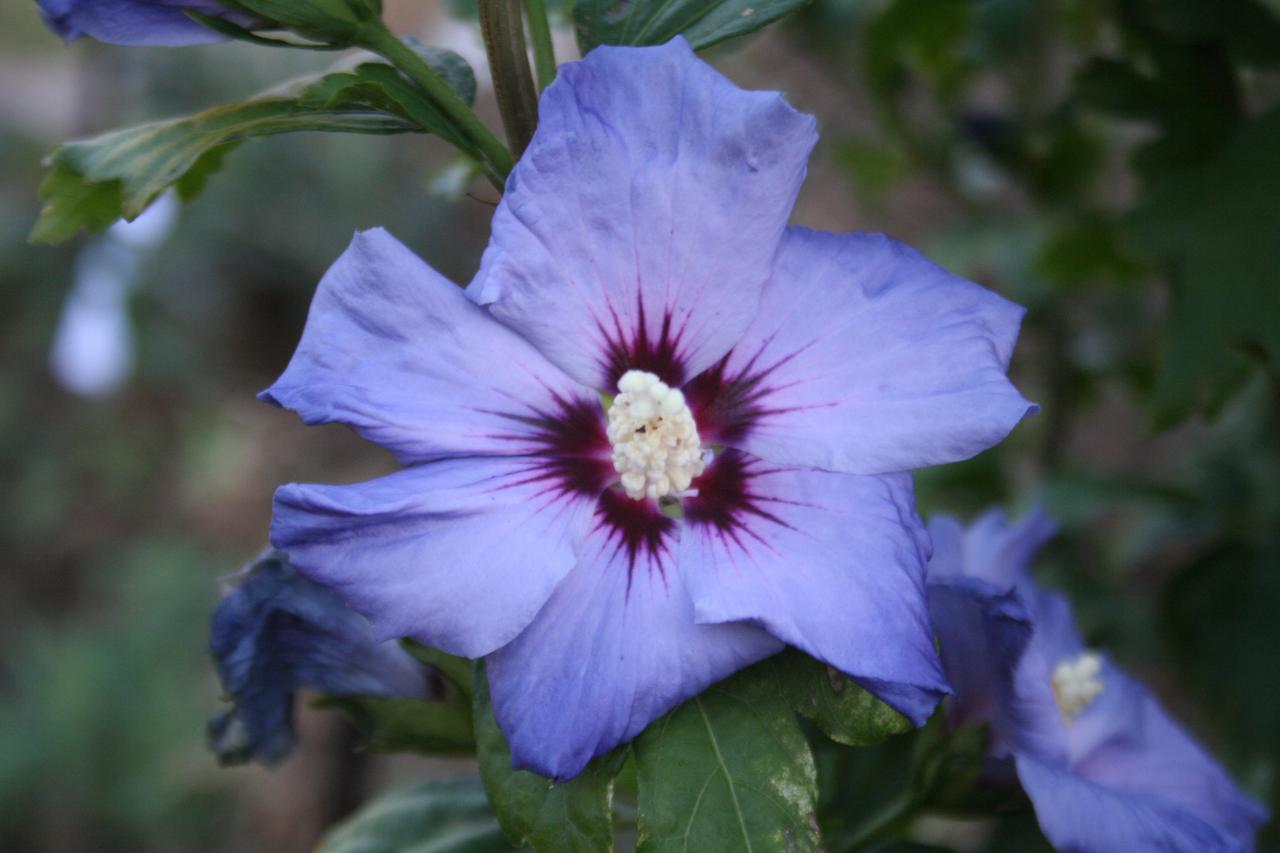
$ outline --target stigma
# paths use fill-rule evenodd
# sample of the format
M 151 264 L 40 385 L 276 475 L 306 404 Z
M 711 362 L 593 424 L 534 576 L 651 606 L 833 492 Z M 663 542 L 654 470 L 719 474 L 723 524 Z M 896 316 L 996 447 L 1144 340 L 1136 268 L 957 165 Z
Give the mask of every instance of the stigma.
M 1102 667 L 1101 658 L 1095 653 L 1087 651 L 1076 657 L 1059 662 L 1052 672 L 1051 681 L 1056 703 L 1065 722 L 1069 723 L 1087 708 L 1103 690 L 1103 684 L 1099 677 Z
M 695 421 L 681 391 L 668 386 L 652 373 L 630 369 L 619 379 L 617 395 L 608 411 L 607 435 L 613 448 L 613 463 L 626 493 L 631 499 L 660 498 L 679 495 L 689 489 L 694 478 L 701 474 L 706 465 Z

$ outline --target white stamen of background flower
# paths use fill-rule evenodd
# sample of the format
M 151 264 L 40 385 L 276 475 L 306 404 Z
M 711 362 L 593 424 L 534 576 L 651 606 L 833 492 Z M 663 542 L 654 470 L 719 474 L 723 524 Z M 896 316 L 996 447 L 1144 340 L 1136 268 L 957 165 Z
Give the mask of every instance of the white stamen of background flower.
M 705 463 L 695 421 L 681 391 L 669 387 L 654 374 L 630 369 L 618 381 L 619 392 L 609 409 L 607 433 L 613 449 L 613 463 L 628 496 L 634 499 L 667 497 L 682 494 L 704 469 Z
M 1084 652 L 1077 657 L 1059 662 L 1052 673 L 1051 680 L 1056 702 L 1064 719 L 1068 723 L 1085 710 L 1103 690 L 1103 683 L 1098 677 L 1102 667 L 1101 657 L 1092 652 Z

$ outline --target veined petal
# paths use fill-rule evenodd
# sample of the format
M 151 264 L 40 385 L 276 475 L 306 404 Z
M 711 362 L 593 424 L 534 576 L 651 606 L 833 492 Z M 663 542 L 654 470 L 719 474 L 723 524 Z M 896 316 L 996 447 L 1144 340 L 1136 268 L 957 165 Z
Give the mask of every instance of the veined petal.
M 744 624 L 696 625 L 685 579 L 674 561 L 676 526 L 649 501 L 634 501 L 611 490 L 598 507 L 595 529 L 584 545 L 581 560 L 524 633 L 486 659 L 495 715 L 511 746 L 514 766 L 557 778 L 573 777 L 593 758 L 638 735 L 651 721 L 720 679 L 781 649 L 783 645 L 759 628 Z
M 574 382 L 517 335 L 488 316 L 454 286 L 386 232 L 378 228 L 358 234 L 319 284 L 298 349 L 283 375 L 260 398 L 298 412 L 307 424 L 343 422 L 408 463 L 451 457 L 539 453 L 552 444 L 597 438 L 596 447 L 579 446 L 576 452 L 609 453 L 602 429 L 591 433 L 589 417 L 578 437 L 556 433 L 557 424 L 600 410 L 597 395 Z
M 491 242 L 469 293 L 581 383 L 610 391 L 627 368 L 646 370 L 675 386 L 721 358 L 750 323 L 816 138 L 813 118 L 794 111 L 778 93 L 742 91 L 698 58 L 681 37 L 659 47 L 599 47 L 580 62 L 565 64 L 540 101 L 539 130 L 512 174 L 493 221 Z
M 736 447 L 771 462 L 863 474 L 890 473 L 965 459 L 1001 440 L 1033 408 L 1004 376 L 1024 310 L 983 288 L 949 274 L 907 246 L 877 234 L 833 234 L 794 228 L 788 230 L 775 270 L 763 292 L 757 319 L 723 360 L 684 388 L 704 440 Z
M 690 587 L 699 623 L 716 623 L 746 620 L 760 624 L 778 638 L 843 671 L 920 725 L 949 690 L 941 671 L 926 610 L 921 524 L 915 512 L 909 475 L 871 477 L 772 467 L 735 450 L 720 454 L 697 481 L 698 495 L 685 501 L 685 524 L 678 564 Z
M 1202 853 L 1206 851 L 1238 851 L 1247 849 L 1191 813 L 1161 799 L 1137 793 L 1121 793 L 1094 783 L 1065 769 L 1053 767 L 1026 755 L 1018 755 L 1016 761 L 1019 778 L 1034 806 L 1038 821 L 1045 835 L 1056 849 L 1094 853 L 1134 853 L 1141 851 L 1168 853 Z
M 270 538 L 303 573 L 336 591 L 370 620 L 379 639 L 410 637 L 453 654 L 479 658 L 508 642 L 526 627 L 576 561 L 575 550 L 585 533 L 599 491 L 580 490 L 548 461 L 534 457 L 447 460 L 411 468 L 373 481 L 348 486 L 287 485 L 277 490 Z

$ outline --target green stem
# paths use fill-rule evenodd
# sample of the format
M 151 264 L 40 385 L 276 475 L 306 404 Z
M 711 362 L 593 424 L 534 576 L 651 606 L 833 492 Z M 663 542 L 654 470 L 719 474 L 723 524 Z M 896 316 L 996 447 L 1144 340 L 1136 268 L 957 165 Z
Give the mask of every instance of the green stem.
M 512 154 L 446 81 L 441 78 L 421 57 L 388 29 L 379 19 L 366 25 L 362 33 L 361 44 L 389 61 L 425 92 L 435 104 L 475 146 L 496 176 L 504 180 L 515 164 Z
M 545 89 L 556 77 L 556 62 L 545 0 L 524 0 L 524 6 L 533 48 L 539 91 Z
M 479 0 L 478 8 L 482 33 L 486 48 L 497 101 L 510 147 L 517 157 L 521 155 L 532 137 L 537 121 L 537 95 L 529 65 L 524 39 L 524 25 L 520 8 L 520 0 Z

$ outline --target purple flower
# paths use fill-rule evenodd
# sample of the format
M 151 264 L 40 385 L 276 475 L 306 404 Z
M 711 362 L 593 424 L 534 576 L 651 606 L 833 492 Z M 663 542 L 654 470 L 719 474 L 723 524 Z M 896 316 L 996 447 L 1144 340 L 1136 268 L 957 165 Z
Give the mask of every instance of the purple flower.
M 222 40 L 222 36 L 195 21 L 187 14 L 188 10 L 245 24 L 249 22 L 247 16 L 232 13 L 216 0 L 37 0 L 42 16 L 49 28 L 66 42 L 87 36 L 102 42 L 120 45 L 179 46 Z
M 1047 838 L 1058 849 L 1076 851 L 1174 851 L 1250 850 L 1256 829 L 1268 819 L 1262 807 L 1238 790 L 1221 767 L 1162 708 L 1148 691 L 1080 640 L 1067 599 L 1037 587 L 1028 575 L 1031 556 L 1055 532 L 1051 521 L 1039 510 L 1010 526 L 1001 513 L 993 510 L 966 529 L 950 518 L 935 518 L 929 526 L 936 550 L 929 566 L 929 607 L 940 641 L 944 668 L 956 692 L 949 718 L 958 723 L 991 723 L 993 756 L 1011 758 Z
M 913 250 L 878 234 L 835 235 L 785 226 L 815 138 L 814 123 L 774 93 L 740 91 L 677 40 L 656 48 L 601 48 L 567 66 L 542 97 L 538 133 L 509 180 L 479 274 L 464 294 L 383 231 L 361 233 L 320 284 L 298 352 L 265 399 L 298 411 L 307 423 L 345 422 L 411 467 L 379 480 L 352 486 L 288 485 L 277 492 L 271 538 L 307 574 L 336 590 L 370 618 L 379 637 L 409 637 L 458 655 L 487 657 L 494 708 L 518 766 L 565 778 L 704 687 L 791 644 L 847 673 L 919 723 L 948 690 L 935 654 L 923 593 L 927 539 L 914 507 L 910 468 L 968 457 L 1000 440 L 1030 409 L 1004 376 L 1023 311 L 992 293 L 946 273 Z
M 368 622 L 326 588 L 298 574 L 282 554 L 267 554 L 245 570 L 214 612 L 210 628 L 210 648 L 224 689 L 235 706 L 210 721 L 210 744 L 224 764 L 255 760 L 272 765 L 287 756 L 296 742 L 292 721 L 294 692 L 307 687 L 330 695 L 428 698 L 433 693 L 432 672 L 394 642 L 380 643 L 374 639 Z

